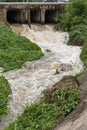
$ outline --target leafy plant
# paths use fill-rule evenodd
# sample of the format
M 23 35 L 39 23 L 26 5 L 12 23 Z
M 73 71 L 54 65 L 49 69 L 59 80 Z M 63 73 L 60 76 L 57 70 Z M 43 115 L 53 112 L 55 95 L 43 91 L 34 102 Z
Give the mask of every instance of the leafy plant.
M 83 68 L 86 69 L 87 69 L 87 0 L 70 0 L 71 2 L 71 4 L 68 4 L 66 5 L 64 10 L 66 11 L 61 15 L 61 16 L 58 22 L 59 26 L 60 24 L 61 29 L 69 32 L 70 37 L 68 43 L 68 45 L 77 45 L 82 46 L 82 51 L 80 57 L 83 62 L 85 67 Z M 56 28 L 58 29 L 57 26 Z
M 8 96 L 11 92 L 8 81 L 2 76 L 0 76 L 0 115 L 5 114 L 7 114 L 8 110 L 7 105 L 9 99 Z
M 41 51 L 40 47 L 39 47 L 34 43 L 31 42 L 31 41 L 24 37 L 20 36 L 18 36 L 12 32 L 11 28 L 5 25 L 0 25 L 0 66 L 4 68 L 4 71 L 8 71 L 13 69 L 20 68 L 25 61 L 29 61 L 36 60 L 42 57 L 43 55 L 43 53 Z
M 66 86 L 62 88 L 58 90 L 57 89 L 54 93 L 53 91 L 52 100 L 55 104 L 56 103 L 57 106 L 61 106 L 65 115 L 66 115 L 72 111 L 76 106 L 78 103 L 78 99 L 80 95 L 78 94 L 80 94 L 78 90 L 77 89 L 72 87 L 73 86 Z
M 84 40 L 87 35 L 87 26 L 83 24 L 78 24 L 80 25 L 74 26 L 71 27 L 70 36 L 68 43 L 70 45 L 75 45 L 82 46 L 84 44 Z
M 71 4 L 67 4 L 65 7 L 65 13 L 61 16 L 63 17 L 59 17 L 61 18 L 60 21 L 62 27 L 63 25 L 63 29 L 69 31 L 71 31 L 71 27 L 78 25 L 82 23 L 84 24 L 86 22 L 83 20 L 87 18 L 86 13 L 87 15 L 87 1 L 85 0 L 84 1 L 83 3 L 83 0 L 73 0 Z
M 35 103 L 30 106 L 29 106 L 24 110 L 23 114 L 18 117 L 18 118 L 14 123 L 10 124 L 11 125 L 4 130 L 16 130 L 14 129 L 19 130 L 49 130 L 53 129 L 53 127 L 57 124 L 55 123 L 59 123 L 59 122 L 62 118 L 68 114 L 75 108 L 78 103 L 80 95 L 80 94 L 79 90 L 75 87 L 71 86 L 65 86 L 62 88 L 58 89 L 53 92 L 51 98 L 52 96 L 52 102 L 49 103 L 48 101 L 44 100 L 44 98 L 41 100 Z M 46 95 L 46 90 L 45 93 Z
M 83 61 L 84 65 L 84 69 L 87 69 L 87 39 L 84 39 L 84 46 L 82 47 L 82 51 L 80 56 L 82 61 Z

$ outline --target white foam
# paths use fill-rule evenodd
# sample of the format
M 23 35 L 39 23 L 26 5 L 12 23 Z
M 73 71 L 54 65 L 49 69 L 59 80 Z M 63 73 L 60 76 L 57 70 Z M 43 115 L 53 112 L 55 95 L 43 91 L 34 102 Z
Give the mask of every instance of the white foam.
M 43 57 L 39 60 L 31 62 L 26 62 L 21 69 L 15 70 L 5 73 L 4 74 L 4 75 L 9 82 L 11 87 L 12 93 L 12 99 L 9 105 L 10 111 L 5 123 L 8 123 L 15 119 L 16 119 L 17 115 L 23 111 L 27 104 L 30 104 L 36 100 L 41 97 L 41 92 L 45 89 L 52 86 L 53 85 L 58 81 L 65 75 L 74 75 L 79 72 L 82 71 L 83 67 L 83 65 L 80 59 L 81 48 L 76 46 L 70 46 L 66 45 L 68 38 L 69 37 L 67 32 L 58 32 L 53 30 L 53 26 L 49 25 L 37 26 L 39 25 L 32 25 L 30 30 L 28 25 L 13 25 L 11 26 L 14 32 L 18 27 L 21 28 L 19 34 L 28 38 L 32 41 L 36 43 L 46 52 L 46 49 L 48 49 L 52 52 L 48 53 L 45 53 L 44 57 Z M 72 67 L 63 71 L 59 71 L 61 72 L 57 75 L 55 75 L 56 71 L 56 69 L 60 70 L 61 64 L 68 66 L 70 65 Z

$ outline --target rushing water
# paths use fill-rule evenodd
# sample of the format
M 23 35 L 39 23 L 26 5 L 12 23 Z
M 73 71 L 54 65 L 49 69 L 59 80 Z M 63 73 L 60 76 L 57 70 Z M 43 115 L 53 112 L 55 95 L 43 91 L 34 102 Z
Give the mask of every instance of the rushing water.
M 44 54 L 44 58 L 43 56 L 40 60 L 29 62 L 24 63 L 21 69 L 19 69 L 7 72 L 3 74 L 9 82 L 12 90 L 11 100 L 8 106 L 10 110 L 9 115 L 4 120 L 4 124 L 2 121 L 2 126 L 3 124 L 5 125 L 12 121 L 13 120 L 15 120 L 19 113 L 20 115 L 22 111 L 23 111 L 27 104 L 30 104 L 35 101 L 42 96 L 41 92 L 45 89 L 52 86 L 53 85 L 58 81 L 65 75 L 74 75 L 79 72 L 82 71 L 83 67 L 83 65 L 79 57 L 81 52 L 81 48 L 76 46 L 70 46 L 66 45 L 68 38 L 69 37 L 67 32 L 58 32 L 53 30 L 53 26 L 51 25 L 31 25 L 31 27 L 30 29 L 28 25 L 11 25 L 12 29 L 15 33 L 19 34 L 28 38 L 32 41 L 38 44 L 41 48 Z M 59 72 L 59 74 L 56 74 L 56 70 L 60 71 Z M 50 50 L 50 52 L 47 52 L 47 50 Z

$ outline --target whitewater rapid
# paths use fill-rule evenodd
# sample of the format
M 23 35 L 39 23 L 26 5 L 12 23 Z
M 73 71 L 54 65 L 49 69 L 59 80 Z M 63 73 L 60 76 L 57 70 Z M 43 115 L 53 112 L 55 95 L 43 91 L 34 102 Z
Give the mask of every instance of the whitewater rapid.
M 67 32 L 59 32 L 54 30 L 52 25 L 31 25 L 31 27 L 30 29 L 28 25 L 11 25 L 12 30 L 17 34 L 27 37 L 29 39 L 40 46 L 44 54 L 44 56 L 40 59 L 36 61 L 28 62 L 24 63 L 21 69 L 19 69 L 11 71 L 4 73 L 3 74 L 8 81 L 12 90 L 11 99 L 8 105 L 10 112 L 9 110 L 9 115 L 3 119 L 4 121 L 5 122 L 1 124 L 7 125 L 8 124 L 17 118 L 18 114 L 21 114 L 26 106 L 26 105 L 30 105 L 30 104 L 38 99 L 42 96 L 42 91 L 47 88 L 50 87 L 60 80 L 65 75 L 74 75 L 82 71 L 83 69 L 83 64 L 80 59 L 81 48 L 76 46 L 70 46 L 66 45 L 67 41 L 68 41 L 69 37 Z M 58 70 L 59 74 L 56 74 L 56 70 Z M 46 51 L 49 50 L 50 50 L 50 52 Z

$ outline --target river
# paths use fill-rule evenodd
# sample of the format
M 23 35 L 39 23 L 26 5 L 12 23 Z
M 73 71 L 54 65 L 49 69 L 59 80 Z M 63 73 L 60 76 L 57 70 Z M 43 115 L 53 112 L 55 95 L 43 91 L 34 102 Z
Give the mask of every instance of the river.
M 17 25 L 11 25 L 12 30 L 17 34 L 24 36 L 28 38 L 33 42 L 39 45 L 41 48 L 44 54 L 44 56 L 40 59 L 36 61 L 28 62 L 24 63 L 21 69 L 18 69 L 3 73 L 3 74 L 5 77 L 9 82 L 12 92 L 11 99 L 8 105 L 10 111 L 7 117 L 3 117 L 2 126 L 2 127 L 5 126 L 17 118 L 18 114 L 21 114 L 26 106 L 26 105 L 30 105 L 30 104 L 38 99 L 42 96 L 43 96 L 42 91 L 50 87 L 60 80 L 61 80 L 64 75 L 74 75 L 82 71 L 83 69 L 83 64 L 80 59 L 81 47 L 75 46 L 70 46 L 66 45 L 67 42 L 69 38 L 69 36 L 67 32 L 59 32 L 54 30 L 54 26 L 52 25 L 31 25 L 31 29 L 28 25 L 19 25 L 15 24 Z

